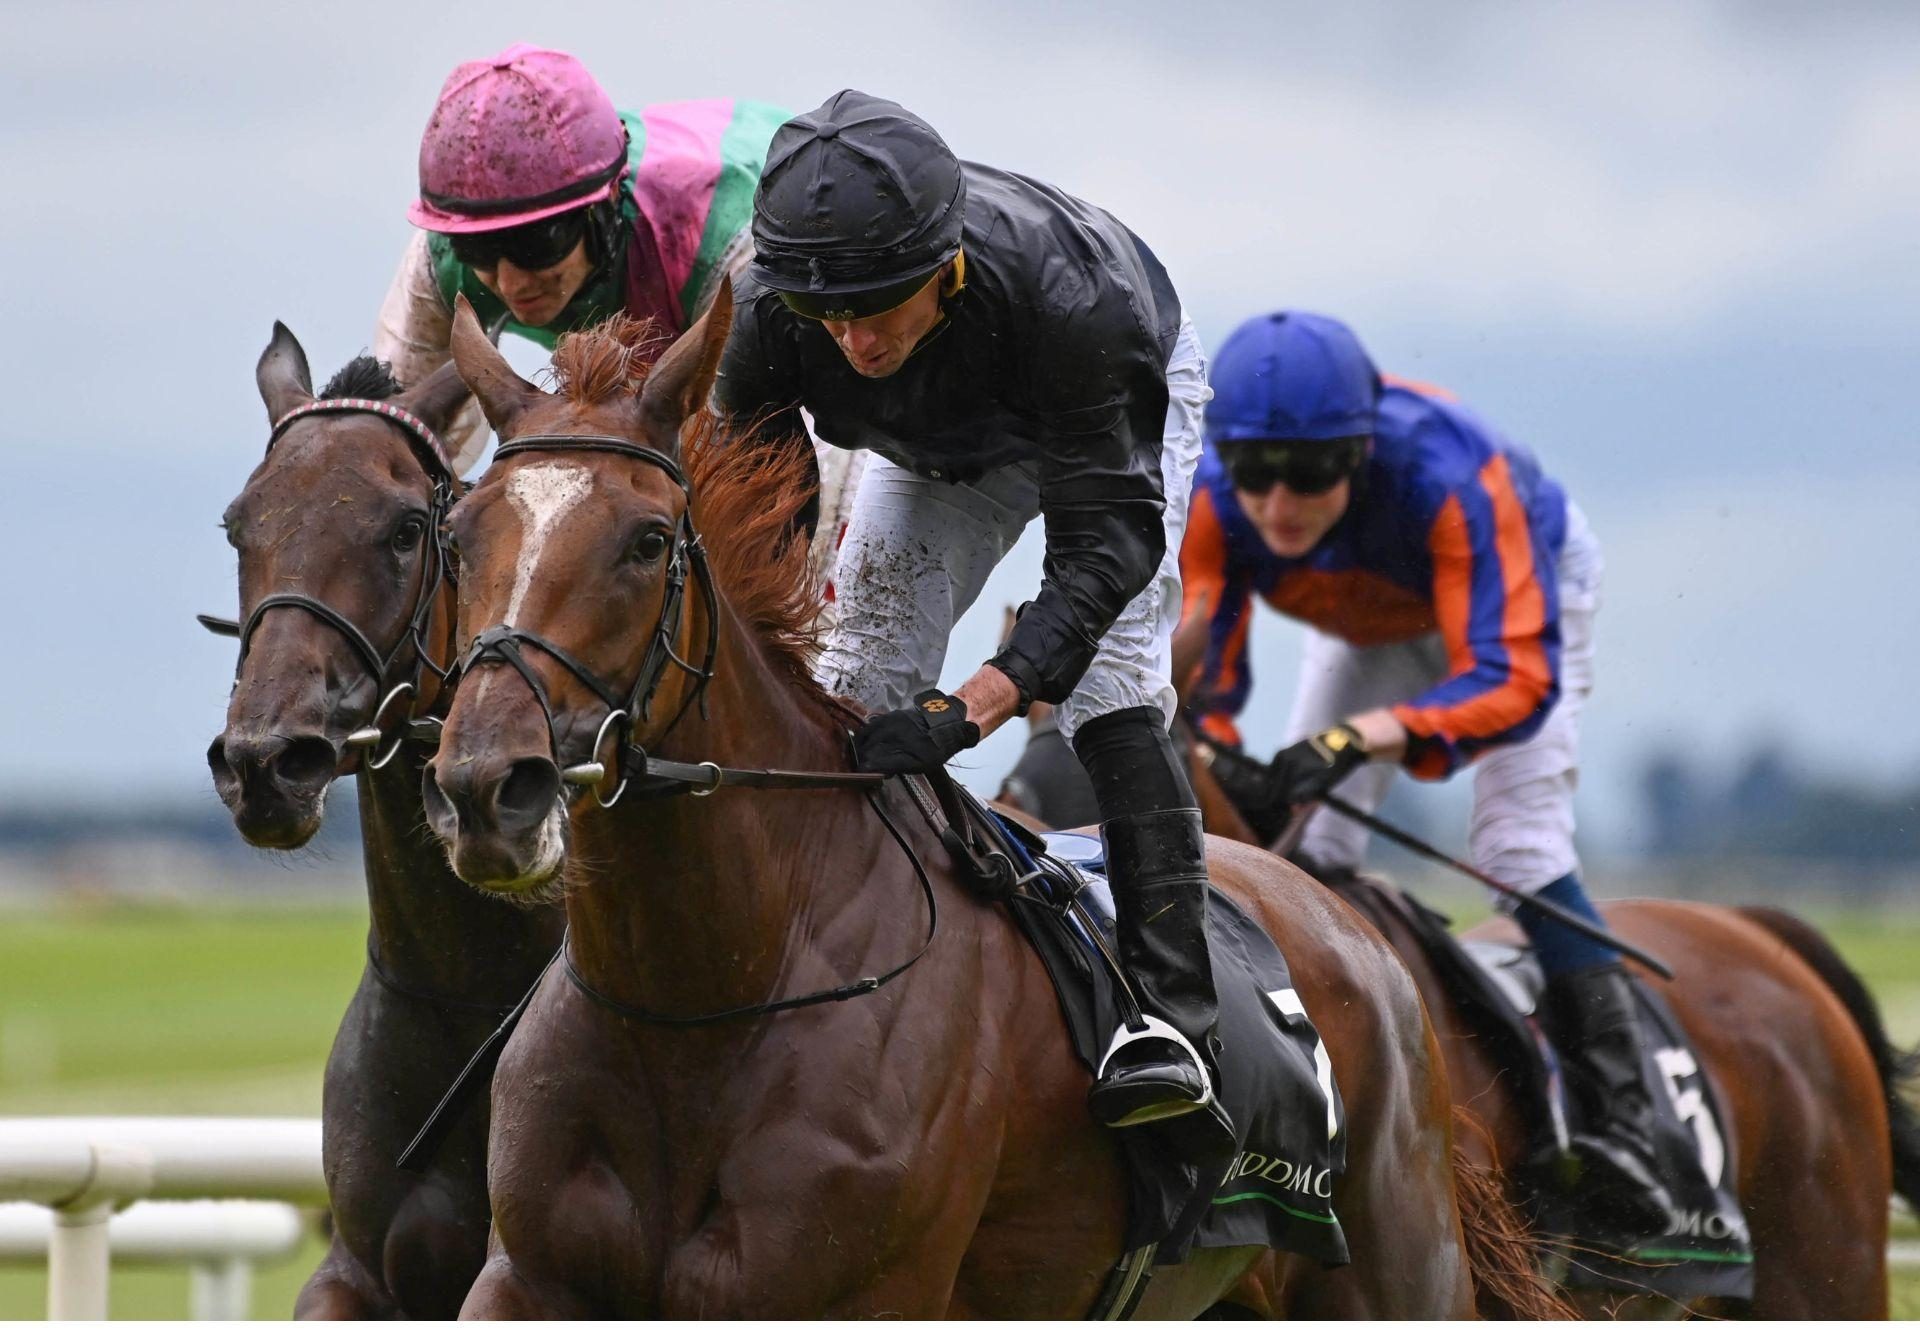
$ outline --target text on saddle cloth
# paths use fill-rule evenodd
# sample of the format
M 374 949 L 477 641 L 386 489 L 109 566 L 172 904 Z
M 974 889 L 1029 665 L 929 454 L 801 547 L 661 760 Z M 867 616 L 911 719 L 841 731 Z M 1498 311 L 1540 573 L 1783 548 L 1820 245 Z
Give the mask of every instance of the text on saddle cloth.
M 1706 1297 L 1750 1299 L 1753 1287 L 1752 1243 L 1734 1186 L 1724 1112 L 1694 1049 L 1664 1000 L 1636 976 L 1632 985 L 1649 1038 L 1644 1075 L 1657 1092 L 1653 1098 L 1655 1154 L 1661 1177 L 1676 1205 L 1664 1235 L 1620 1236 L 1571 1209 L 1560 1192 L 1542 1180 L 1532 1189 L 1531 1206 L 1540 1232 L 1568 1236 L 1574 1250 L 1562 1281 L 1569 1286 L 1628 1292 L 1651 1291 L 1683 1302 Z M 1437 972 L 1510 1073 L 1525 1106 L 1535 1159 L 1550 1162 L 1566 1152 L 1569 1133 L 1581 1129 L 1577 1099 L 1568 1093 L 1559 1057 L 1542 1022 L 1545 981 L 1531 950 L 1507 944 L 1454 938 L 1445 917 L 1389 889 L 1388 901 L 1413 927 Z
M 1158 1241 L 1160 1263 L 1180 1261 L 1190 1249 L 1254 1245 L 1300 1252 L 1330 1266 L 1348 1261 L 1346 1242 L 1331 1201 L 1346 1158 L 1346 1118 L 1327 1051 L 1299 999 L 1284 958 L 1267 934 L 1227 896 L 1211 890 L 1207 926 L 1219 1001 L 1220 1065 L 1217 1091 L 1236 1131 L 1227 1134 L 1212 1115 L 1192 1114 L 1119 1133 L 1130 1189 L 1128 1248 Z M 1051 974 L 1077 1055 L 1091 1073 L 1121 1022 L 1122 1000 L 1105 958 L 1114 946 L 1114 905 L 1098 839 L 1075 833 L 1049 833 L 1042 854 L 1029 854 L 1025 832 L 1007 835 L 1004 844 L 1030 879 L 1008 904 Z M 1101 947 L 1086 935 L 1087 921 L 1102 934 Z M 1074 896 L 1085 913 L 1064 908 Z

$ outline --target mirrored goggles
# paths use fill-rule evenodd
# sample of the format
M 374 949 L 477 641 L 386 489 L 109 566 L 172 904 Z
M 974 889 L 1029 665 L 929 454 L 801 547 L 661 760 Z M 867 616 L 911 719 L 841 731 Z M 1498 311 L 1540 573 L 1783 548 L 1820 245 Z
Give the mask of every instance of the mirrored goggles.
M 552 267 L 564 261 L 586 234 L 589 208 L 580 208 L 514 227 L 491 231 L 450 235 L 452 251 L 460 262 L 476 269 L 495 269 L 503 258 L 524 271 L 538 271 Z
M 1226 468 L 1235 488 L 1256 495 L 1267 494 L 1277 483 L 1298 495 L 1313 496 L 1326 493 L 1357 470 L 1367 455 L 1368 435 L 1331 440 L 1277 441 L 1258 440 L 1237 442 L 1220 448 Z

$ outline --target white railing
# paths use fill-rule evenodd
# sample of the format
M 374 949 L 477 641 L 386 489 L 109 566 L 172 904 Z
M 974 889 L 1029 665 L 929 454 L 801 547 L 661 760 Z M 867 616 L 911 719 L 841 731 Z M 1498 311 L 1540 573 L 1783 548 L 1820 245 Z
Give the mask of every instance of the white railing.
M 108 1248 L 115 1261 L 187 1266 L 189 1317 L 194 1320 L 247 1320 L 251 1311 L 253 1266 L 258 1262 L 291 1256 L 311 1229 L 302 1210 L 286 1202 L 238 1201 L 139 1201 L 112 1216 L 108 1225 Z M 38 1265 L 47 1262 L 56 1227 L 55 1213 L 43 1205 L 0 1202 L 0 1264 Z
M 135 1260 L 183 1262 L 190 1267 L 193 1316 L 225 1320 L 246 1317 L 252 1262 L 292 1252 L 304 1235 L 298 1205 L 325 1205 L 318 1120 L 222 1118 L 76 1118 L 0 1118 L 0 1204 L 0 1215 L 0 1261 L 47 1260 L 49 1319 L 105 1319 L 111 1254 Z M 1920 1264 L 1920 1242 L 1901 1238 L 1890 1245 L 1891 1265 Z
M 48 1317 L 53 1320 L 106 1318 L 110 1256 L 117 1242 L 148 1244 L 147 1228 L 168 1223 L 168 1210 L 147 1221 L 134 1211 L 116 1221 L 114 1213 L 139 1200 L 245 1199 L 298 1204 L 325 1204 L 318 1120 L 215 1118 L 0 1118 L 0 1202 L 30 1202 L 52 1210 L 44 1241 L 48 1272 Z M 152 1238 L 149 1245 L 205 1267 L 199 1302 L 228 1308 L 246 1289 L 241 1263 L 261 1246 L 285 1239 L 285 1216 L 250 1212 L 252 1219 L 195 1211 L 201 1244 Z

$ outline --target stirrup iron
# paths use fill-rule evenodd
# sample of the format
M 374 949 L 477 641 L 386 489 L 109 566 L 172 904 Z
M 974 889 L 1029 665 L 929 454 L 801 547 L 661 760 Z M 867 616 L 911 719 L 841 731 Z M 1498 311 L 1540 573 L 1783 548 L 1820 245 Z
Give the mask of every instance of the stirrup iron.
M 1214 1107 L 1217 1102 L 1211 1075 L 1205 1060 L 1183 1034 L 1160 1018 L 1142 1012 L 1140 1029 L 1133 1029 L 1123 1024 L 1116 1032 L 1096 1071 L 1093 1093 L 1097 1094 L 1116 1055 L 1129 1045 L 1146 1040 L 1157 1040 L 1172 1044 L 1184 1053 L 1198 1072 L 1202 1090 L 1199 1099 L 1171 1098 L 1143 1106 L 1107 1123 L 1108 1127 L 1123 1128 L 1180 1116 Z

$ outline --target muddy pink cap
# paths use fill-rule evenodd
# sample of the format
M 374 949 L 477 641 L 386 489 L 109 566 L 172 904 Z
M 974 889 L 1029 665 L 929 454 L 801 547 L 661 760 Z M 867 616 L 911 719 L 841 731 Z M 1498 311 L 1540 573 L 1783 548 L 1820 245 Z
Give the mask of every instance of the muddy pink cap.
M 420 198 L 407 210 L 411 222 L 427 230 L 450 233 L 482 232 L 516 226 L 578 207 L 598 196 L 626 168 L 626 128 L 606 93 L 578 60 L 566 53 L 516 43 L 491 58 L 460 64 L 445 82 L 422 140 L 419 159 Z

